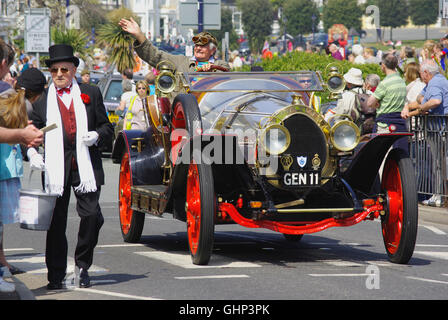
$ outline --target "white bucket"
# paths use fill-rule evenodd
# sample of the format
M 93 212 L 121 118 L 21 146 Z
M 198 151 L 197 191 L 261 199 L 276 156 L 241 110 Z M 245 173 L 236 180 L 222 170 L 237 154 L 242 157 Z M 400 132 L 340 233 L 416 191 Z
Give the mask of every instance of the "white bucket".
M 44 190 L 34 189 L 20 189 L 19 210 L 20 226 L 21 228 L 30 230 L 47 231 L 50 226 L 56 201 L 58 195 Z M 32 172 L 30 174 L 30 181 L 31 177 Z

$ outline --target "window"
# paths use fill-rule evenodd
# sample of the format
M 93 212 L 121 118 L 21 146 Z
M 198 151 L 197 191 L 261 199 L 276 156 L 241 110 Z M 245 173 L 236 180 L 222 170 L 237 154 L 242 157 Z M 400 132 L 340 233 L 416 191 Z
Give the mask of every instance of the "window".
M 122 92 L 122 81 L 120 80 L 112 80 L 110 83 L 105 96 L 104 100 L 107 101 L 115 101 L 119 102 L 121 98 Z

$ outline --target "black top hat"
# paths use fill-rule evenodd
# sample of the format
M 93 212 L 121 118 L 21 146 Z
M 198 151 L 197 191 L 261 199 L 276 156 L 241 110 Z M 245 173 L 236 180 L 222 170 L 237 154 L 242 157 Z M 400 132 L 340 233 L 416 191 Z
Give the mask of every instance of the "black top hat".
M 63 44 L 58 44 L 56 45 L 50 46 L 49 49 L 50 59 L 45 60 L 45 63 L 49 68 L 53 63 L 62 61 L 73 62 L 76 68 L 79 64 L 79 59 L 73 55 L 73 47 L 69 45 Z

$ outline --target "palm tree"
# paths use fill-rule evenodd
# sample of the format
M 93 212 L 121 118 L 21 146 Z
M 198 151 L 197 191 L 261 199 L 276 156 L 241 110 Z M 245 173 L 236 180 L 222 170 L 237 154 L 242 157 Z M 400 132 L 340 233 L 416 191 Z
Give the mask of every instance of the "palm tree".
M 128 33 L 122 30 L 118 23 L 122 17 L 130 18 L 130 17 L 139 22 L 139 18 L 133 14 L 133 12 L 125 8 L 121 8 L 111 11 L 108 15 L 109 22 L 98 29 L 98 39 L 100 43 L 111 50 L 108 56 L 108 63 L 114 64 L 119 72 L 123 71 L 127 68 L 134 68 L 136 62 L 133 55 L 133 46 L 134 38 Z
M 64 44 L 71 45 L 75 52 L 79 52 L 83 57 L 86 53 L 86 47 L 88 40 L 88 36 L 87 32 L 74 29 L 67 29 L 63 28 L 53 27 L 51 30 L 51 37 L 55 45 L 56 44 Z

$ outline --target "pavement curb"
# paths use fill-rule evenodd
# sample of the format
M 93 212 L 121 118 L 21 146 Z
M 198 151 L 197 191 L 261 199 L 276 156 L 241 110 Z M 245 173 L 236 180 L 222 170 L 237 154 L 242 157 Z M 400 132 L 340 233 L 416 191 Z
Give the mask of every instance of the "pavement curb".
M 16 288 L 16 292 L 19 297 L 19 300 L 36 300 L 35 296 L 34 295 L 30 289 L 20 280 L 16 277 L 12 276 L 12 278 L 14 281 Z

